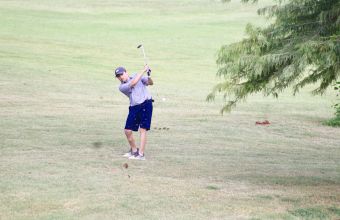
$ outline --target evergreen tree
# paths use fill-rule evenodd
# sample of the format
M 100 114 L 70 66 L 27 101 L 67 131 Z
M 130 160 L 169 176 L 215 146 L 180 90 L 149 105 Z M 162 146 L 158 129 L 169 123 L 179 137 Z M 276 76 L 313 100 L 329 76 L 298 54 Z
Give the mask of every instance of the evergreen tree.
M 248 24 L 246 28 L 247 37 L 239 42 L 224 46 L 219 51 L 217 61 L 219 67 L 217 75 L 222 78 L 222 82 L 218 83 L 206 99 L 212 101 L 217 93 L 223 93 L 226 102 L 221 112 L 229 111 L 238 101 L 243 100 L 250 94 L 262 91 L 266 95 L 271 95 L 275 97 L 286 88 L 292 86 L 294 94 L 307 84 L 316 84 L 317 88 L 311 93 L 316 94 L 322 94 L 329 86 L 333 84 L 340 75 L 340 0 L 277 0 L 274 5 L 257 10 L 259 14 L 273 20 L 272 24 L 264 28 L 256 27 Z M 250 0 L 241 0 L 245 3 Z

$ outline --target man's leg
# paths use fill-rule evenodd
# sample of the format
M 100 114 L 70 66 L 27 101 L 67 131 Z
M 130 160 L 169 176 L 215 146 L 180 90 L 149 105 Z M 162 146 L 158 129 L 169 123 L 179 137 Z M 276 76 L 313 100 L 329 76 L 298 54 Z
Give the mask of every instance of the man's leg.
M 152 113 L 153 109 L 152 103 L 153 102 L 149 101 L 143 106 L 142 113 L 142 120 L 140 128 L 140 149 L 139 148 L 140 155 L 144 155 L 145 147 L 147 140 L 147 130 L 149 130 L 151 126 Z
M 129 143 L 130 146 L 132 150 L 132 152 L 136 152 L 137 150 L 134 138 L 133 139 L 133 134 L 132 130 L 126 129 L 125 130 L 125 134 Z
M 147 137 L 147 130 L 143 128 L 138 129 L 140 130 L 140 146 L 139 153 L 140 155 L 144 155 L 144 151 L 146 143 Z

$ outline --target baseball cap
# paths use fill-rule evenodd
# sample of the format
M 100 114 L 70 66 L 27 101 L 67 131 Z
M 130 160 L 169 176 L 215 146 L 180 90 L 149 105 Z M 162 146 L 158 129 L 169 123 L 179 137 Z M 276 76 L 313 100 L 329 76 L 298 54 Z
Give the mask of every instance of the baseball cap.
M 126 69 L 123 67 L 119 67 L 115 69 L 115 76 L 118 77 L 118 76 L 124 74 L 122 73 L 126 72 Z

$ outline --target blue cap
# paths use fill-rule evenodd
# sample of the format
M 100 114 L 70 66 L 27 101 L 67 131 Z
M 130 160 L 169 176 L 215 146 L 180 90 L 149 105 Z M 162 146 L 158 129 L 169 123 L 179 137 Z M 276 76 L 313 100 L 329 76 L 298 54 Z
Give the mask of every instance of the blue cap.
M 123 67 L 119 67 L 115 69 L 115 76 L 118 77 L 118 76 L 124 74 L 122 73 L 126 72 L 126 69 Z

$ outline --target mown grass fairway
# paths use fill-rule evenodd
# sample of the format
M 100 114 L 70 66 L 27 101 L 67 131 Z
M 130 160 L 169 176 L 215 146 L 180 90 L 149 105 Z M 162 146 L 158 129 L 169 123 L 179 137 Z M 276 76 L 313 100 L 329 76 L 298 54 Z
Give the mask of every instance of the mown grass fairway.
M 207 104 L 204 99 L 216 81 L 215 55 L 220 46 L 242 39 L 246 23 L 266 24 L 256 14 L 257 5 L 240 5 L 238 1 L 226 4 L 210 0 L 137 1 L 127 0 L 74 1 L 18 0 L 0 0 L 0 7 L 0 183 L 0 219 L 235 219 L 340 219 L 340 130 L 322 125 L 323 121 L 331 117 L 334 95 L 331 90 L 323 97 L 311 97 L 307 88 L 295 97 L 288 92 L 281 95 L 280 99 L 264 98 L 260 95 L 251 97 L 246 103 L 240 105 L 230 114 L 220 115 L 221 100 Z M 118 82 L 113 76 L 113 68 L 123 64 L 130 72 L 139 71 L 143 65 L 141 53 L 135 48 L 140 43 L 144 43 L 153 71 L 154 86 L 150 88 L 155 99 L 153 123 L 146 151 L 147 161 L 129 161 L 120 156 L 128 149 L 123 130 L 128 108 L 128 99 L 118 92 Z M 271 126 L 255 126 L 255 121 L 268 119 Z M 128 162 L 128 169 L 122 166 Z

